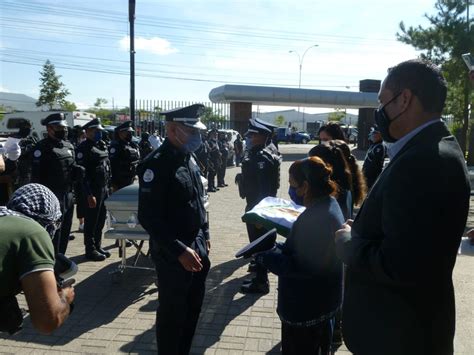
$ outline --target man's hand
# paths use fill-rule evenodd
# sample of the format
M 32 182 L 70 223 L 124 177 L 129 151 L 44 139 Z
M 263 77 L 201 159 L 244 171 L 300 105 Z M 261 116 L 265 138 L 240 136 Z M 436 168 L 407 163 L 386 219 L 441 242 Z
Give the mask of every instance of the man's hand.
M 96 208 L 97 203 L 96 199 L 93 195 L 89 195 L 87 198 L 88 203 L 88 207 L 92 209 L 95 208 Z
M 336 240 L 342 237 L 347 236 L 351 237 L 351 228 L 353 221 L 354 220 L 348 219 L 342 226 L 342 228 L 337 231 L 336 230 L 335 237 Z
M 200 272 L 203 266 L 201 262 L 201 258 L 199 256 L 194 250 L 188 247 L 187 247 L 183 253 L 179 255 L 178 260 L 180 262 L 184 269 L 190 272 Z

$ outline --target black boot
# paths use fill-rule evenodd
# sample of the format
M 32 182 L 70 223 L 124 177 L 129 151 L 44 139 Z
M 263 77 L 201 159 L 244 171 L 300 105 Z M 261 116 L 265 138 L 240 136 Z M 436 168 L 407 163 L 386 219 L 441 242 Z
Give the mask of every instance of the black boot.
M 243 283 L 240 289 L 242 293 L 249 294 L 268 294 L 269 292 L 269 284 L 268 280 L 258 280 L 255 278 L 248 283 Z
M 86 259 L 93 261 L 104 261 L 106 258 L 106 256 L 98 252 L 97 250 L 93 249 L 92 250 L 88 250 L 85 255 Z
M 104 249 L 100 247 L 96 247 L 97 252 L 103 255 L 107 258 L 108 258 L 112 255 L 111 254 L 109 251 L 105 250 Z

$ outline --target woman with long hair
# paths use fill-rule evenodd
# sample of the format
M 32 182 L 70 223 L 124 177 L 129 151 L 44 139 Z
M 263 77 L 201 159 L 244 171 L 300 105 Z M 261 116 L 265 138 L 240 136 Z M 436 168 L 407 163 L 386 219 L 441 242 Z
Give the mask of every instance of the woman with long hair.
M 322 159 L 325 163 L 330 165 L 332 169 L 331 179 L 338 185 L 338 195 L 337 200 L 343 213 L 344 219 L 349 219 L 353 217 L 352 174 L 349 165 L 344 156 L 344 154 L 340 148 L 332 145 L 328 142 L 324 142 L 310 149 L 308 155 L 311 157 L 316 156 Z
M 289 171 L 289 193 L 294 202 L 305 206 L 306 210 L 296 220 L 285 243 L 279 244 L 269 251 L 257 254 L 257 261 L 263 263 L 269 270 L 278 276 L 278 303 L 277 312 L 282 323 L 282 350 L 284 355 L 330 354 L 330 349 L 335 315 L 340 308 L 342 300 L 342 264 L 335 254 L 334 234 L 343 223 L 344 219 L 339 205 L 334 197 L 337 193 L 337 185 L 331 178 L 332 168 L 317 156 L 293 162 Z
M 352 179 L 352 185 L 351 189 L 353 198 L 353 202 L 355 206 L 360 206 L 365 198 L 367 191 L 367 186 L 365 178 L 362 172 L 357 163 L 356 158 L 352 154 L 350 148 L 348 144 L 342 140 L 333 140 L 328 143 L 333 146 L 338 147 L 342 151 L 351 171 Z

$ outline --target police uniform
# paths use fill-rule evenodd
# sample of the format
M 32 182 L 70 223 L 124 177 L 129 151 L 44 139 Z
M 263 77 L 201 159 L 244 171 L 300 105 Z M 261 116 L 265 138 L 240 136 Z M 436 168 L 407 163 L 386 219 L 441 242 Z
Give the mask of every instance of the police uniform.
M 217 175 L 218 187 L 224 187 L 228 186 L 225 182 L 225 175 L 227 167 L 227 163 L 229 152 L 229 144 L 227 140 L 227 138 L 224 133 L 220 138 L 218 142 L 219 148 L 219 150 L 221 154 L 221 164 L 218 170 Z
M 209 159 L 209 146 L 207 140 L 203 140 L 201 145 L 197 151 L 195 153 L 199 167 L 200 167 L 202 176 L 205 177 L 209 176 L 208 175 Z
M 143 134 L 142 132 L 141 139 L 139 145 L 140 155 L 141 159 L 143 159 L 151 153 L 154 149 L 152 145 L 149 140 L 150 135 L 148 132 L 144 132 Z
M 19 144 L 21 150 L 21 154 L 16 163 L 17 164 L 17 168 L 14 174 L 14 184 L 15 190 L 22 186 L 27 184 L 31 182 L 32 162 L 32 155 L 34 146 L 38 143 L 37 139 L 30 135 L 31 131 L 31 123 L 26 120 L 20 123 L 19 131 L 14 137 L 20 139 Z
M 101 245 L 102 237 L 102 232 L 106 218 L 106 210 L 104 200 L 109 196 L 110 171 L 111 173 L 110 163 L 106 144 L 101 139 L 102 135 L 101 132 L 102 128 L 99 119 L 93 119 L 83 126 L 84 130 L 97 128 L 95 139 L 88 138 L 77 147 L 76 162 L 85 168 L 85 175 L 83 183 L 83 190 L 86 200 L 86 204 L 84 220 L 84 239 L 86 258 L 95 261 L 101 261 L 110 256 L 109 252 L 102 249 Z M 96 206 L 93 208 L 89 206 L 87 199 L 95 196 L 96 202 Z
M 178 148 L 167 138 L 160 147 L 151 154 L 139 165 L 139 197 L 138 220 L 150 236 L 151 255 L 155 263 L 157 273 L 159 297 L 156 328 L 159 353 L 169 355 L 188 354 L 200 312 L 205 290 L 205 281 L 210 265 L 207 253 L 207 242 L 209 238 L 209 228 L 203 198 L 205 192 L 201 180 L 200 169 L 193 155 Z M 201 129 L 205 128 L 198 118 L 204 105 L 194 105 L 162 113 L 167 121 L 179 122 L 186 126 Z M 188 272 L 177 259 L 188 247 L 194 249 L 200 256 L 203 267 L 200 272 Z
M 132 142 L 132 136 L 133 130 L 132 125 L 132 121 L 126 121 L 115 128 L 115 140 L 112 141 L 109 150 L 109 155 L 112 171 L 111 183 L 114 190 L 117 190 L 132 184 L 135 178 L 137 168 L 140 158 L 140 154 L 139 149 L 136 143 Z M 123 139 L 119 137 L 120 132 L 127 132 L 127 138 Z
M 242 162 L 242 173 L 238 175 L 236 179 L 239 186 L 239 193 L 241 198 L 245 198 L 247 203 L 245 211 L 250 210 L 264 198 L 270 196 L 276 196 L 280 181 L 280 173 L 281 155 L 273 144 L 270 139 L 274 126 L 257 119 L 250 119 L 247 134 L 259 134 L 267 136 L 267 144 L 258 146 L 250 147 L 246 150 Z M 256 274 L 255 278 L 242 286 L 241 291 L 247 293 L 269 293 L 267 270 L 262 265 L 257 263 L 254 267 Z M 250 243 L 252 242 L 267 232 L 264 228 L 258 228 L 253 224 L 247 224 L 247 229 Z
M 82 179 L 83 175 L 83 168 L 78 166 L 75 161 L 75 157 L 74 146 L 69 142 L 65 140 L 67 123 L 62 113 L 53 113 L 40 122 L 46 126 L 60 126 L 65 128 L 61 131 L 56 131 L 57 135 L 53 138 L 49 136 L 40 141 L 34 146 L 33 150 L 31 178 L 31 183 L 38 183 L 47 187 L 55 194 L 59 201 L 62 215 L 61 222 L 61 226 L 56 232 L 53 239 L 53 243 L 55 248 L 55 252 L 65 254 L 67 247 L 72 224 L 73 214 L 73 195 L 72 191 L 74 182 Z
M 209 155 L 208 178 L 208 192 L 215 192 L 219 190 L 216 186 L 215 181 L 216 175 L 220 168 L 222 161 L 222 157 L 217 139 L 213 136 L 218 133 L 216 129 L 212 129 L 209 133 L 208 145 L 209 149 Z
M 367 187 L 370 189 L 373 185 L 382 171 L 385 157 L 386 155 L 386 148 L 382 141 L 371 144 L 367 152 L 363 165 L 363 172 L 367 183 Z M 374 127 L 369 136 L 369 140 L 373 132 L 378 132 Z

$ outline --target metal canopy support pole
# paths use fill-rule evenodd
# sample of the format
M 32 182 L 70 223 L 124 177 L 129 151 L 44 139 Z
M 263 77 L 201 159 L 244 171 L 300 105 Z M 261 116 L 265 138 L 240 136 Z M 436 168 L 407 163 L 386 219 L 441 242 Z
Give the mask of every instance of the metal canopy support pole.
M 130 110 L 129 108 L 130 114 L 130 120 L 132 120 L 133 125 L 134 129 L 136 124 L 135 119 L 135 60 L 134 37 L 134 32 L 135 10 L 136 0 L 129 0 L 129 11 L 130 33 Z

